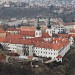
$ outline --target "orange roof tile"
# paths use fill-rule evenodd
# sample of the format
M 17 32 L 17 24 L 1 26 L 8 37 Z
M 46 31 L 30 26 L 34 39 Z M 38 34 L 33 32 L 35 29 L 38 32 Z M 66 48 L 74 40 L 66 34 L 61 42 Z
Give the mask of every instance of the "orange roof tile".
M 21 31 L 20 34 L 24 36 L 30 36 L 35 37 L 35 31 Z M 52 37 L 48 35 L 50 34 L 43 32 L 42 33 L 42 37 L 40 38 L 49 38 Z
M 5 31 L 20 31 L 20 29 L 10 28 L 9 28 Z
M 20 34 L 24 36 L 30 36 L 35 37 L 35 32 L 33 31 L 21 31 Z
M 69 37 L 69 34 L 56 34 L 59 36 L 65 37 Z
M 42 38 L 49 38 L 52 37 L 48 35 L 50 34 L 43 32 L 42 34 Z
M 23 38 L 23 36 L 19 34 L 15 34 L 13 35 L 9 34 L 5 37 L 7 38 L 14 39 L 19 39 Z
M 33 45 L 34 44 L 31 40 L 27 39 L 16 39 L 18 40 L 14 39 L 10 39 L 6 38 L 4 42 L 7 43 L 16 44 L 20 44 Z
M 62 49 L 60 48 L 67 46 L 65 45 L 69 44 L 69 42 L 66 38 L 65 40 L 61 41 L 63 40 L 59 40 L 57 43 L 53 43 L 42 41 L 44 42 L 39 42 L 35 43 L 35 47 L 44 48 L 52 49 L 57 50 Z
M 5 40 L 5 38 L 0 38 L 0 42 L 4 42 Z
M 27 26 L 19 28 L 21 31 L 35 31 L 36 28 L 34 27 L 30 27 Z
M 75 38 L 75 34 L 71 33 L 72 34 L 57 34 L 58 36 L 65 37 L 66 38 L 71 37 Z
M 35 47 L 44 48 L 46 48 L 51 49 L 52 48 L 52 44 L 51 43 L 43 42 L 37 42 L 36 44 L 35 42 Z
M 45 40 L 40 37 L 35 37 L 37 38 L 30 38 L 31 41 L 35 43 L 36 42 L 43 42 Z

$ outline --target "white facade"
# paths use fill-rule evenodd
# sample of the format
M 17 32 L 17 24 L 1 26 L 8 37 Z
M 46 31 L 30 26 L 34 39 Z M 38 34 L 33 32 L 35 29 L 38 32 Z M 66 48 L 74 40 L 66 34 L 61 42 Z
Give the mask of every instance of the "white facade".
M 41 30 L 37 30 L 36 28 L 35 33 L 35 37 L 41 37 L 42 35 L 42 31 Z
M 55 26 L 53 27 L 52 28 L 52 32 L 56 34 L 60 33 L 64 33 L 65 32 L 66 34 L 66 28 L 65 30 L 64 26 Z
M 73 45 L 74 44 L 74 40 L 71 36 L 69 39 L 70 43 L 70 45 Z
M 10 7 L 10 5 L 9 4 L 5 4 L 4 7 Z
M 47 57 L 47 58 L 51 57 L 53 59 L 57 58 L 55 57 L 58 56 L 58 50 L 48 49 L 44 48 L 34 47 L 34 53 L 38 56 L 43 57 Z
M 45 57 L 49 58 L 49 57 L 57 61 L 57 62 L 61 61 L 62 63 L 62 58 L 55 58 L 59 55 L 61 55 L 63 58 L 65 54 L 69 51 L 71 43 L 69 42 L 61 47 L 60 49 L 56 49 L 53 47 L 54 48 L 50 47 L 52 48 L 48 48 L 37 46 L 39 47 L 35 46 L 35 43 L 34 45 L 28 44 L 29 45 L 23 44 L 19 44 L 15 43 L 17 44 L 12 44 L 11 40 L 10 43 L 2 43 L 3 47 L 8 50 L 12 50 L 10 51 L 15 52 L 19 54 L 19 55 L 32 56 L 34 55 L 32 54 L 34 54 L 39 57 Z M 51 38 L 45 38 L 45 42 L 46 41 L 50 42 Z M 57 41 L 51 44 L 51 45 L 57 43 L 58 45 L 58 40 L 55 40 Z M 65 41 L 67 40 L 63 40 L 61 41 Z M 44 43 L 43 41 L 42 45 Z M 72 38 L 71 37 L 71 39 L 72 39 Z M 57 45 L 56 44 L 56 46 L 57 46 Z
M 16 44 L 6 43 L 2 43 L 3 47 L 6 49 L 19 54 L 20 55 L 24 55 L 24 50 L 27 50 L 25 52 L 30 56 L 34 55 L 33 54 L 33 50 L 32 52 L 33 48 L 33 45 L 28 45 L 20 44 Z
M 54 34 L 58 34 L 59 32 L 59 30 L 55 27 L 52 28 L 52 33 Z
M 61 62 L 62 64 L 62 56 L 61 58 L 58 58 L 54 59 L 58 62 Z
M 68 45 L 64 47 L 60 50 L 59 49 L 58 55 L 61 55 L 63 57 L 70 49 L 70 42 Z
M 65 30 L 66 29 L 62 26 L 57 26 L 56 28 L 58 29 L 58 33 L 63 33 Z
M 48 29 L 50 28 L 46 29 L 46 33 L 50 34 L 48 35 L 51 36 L 52 36 L 52 29 Z
M 62 58 L 59 59 L 60 58 L 55 58 L 59 55 L 61 55 L 61 57 L 62 57 L 69 51 L 71 43 L 72 45 L 74 41 L 72 37 L 71 36 L 69 40 L 68 40 L 64 38 L 64 40 L 61 38 L 55 38 L 51 36 L 53 35 L 51 34 L 56 33 L 56 34 L 64 32 L 64 30 L 63 26 L 57 26 L 55 27 L 51 29 L 52 28 L 48 29 L 50 28 L 46 29 L 46 33 L 50 34 L 49 35 L 48 37 L 47 35 L 44 37 L 42 37 L 43 34 L 41 29 L 36 29 L 35 32 L 35 36 L 34 35 L 32 36 L 26 36 L 22 37 L 25 39 L 29 39 L 30 41 L 29 43 L 28 40 L 26 44 L 26 42 L 14 42 L 17 44 L 13 44 L 11 40 L 10 42 L 8 41 L 10 43 L 2 43 L 3 47 L 8 50 L 12 50 L 10 51 L 15 52 L 19 54 L 19 55 L 32 56 L 34 55 L 32 54 L 34 54 L 39 57 L 45 57 L 49 58 L 49 57 L 56 60 L 57 62 L 61 61 L 62 63 Z M 40 37 L 41 39 L 45 39 L 44 40 L 40 42 L 41 41 L 38 41 L 38 39 L 36 40 L 30 40 L 30 38 L 34 38 L 32 37 L 38 38 L 36 37 Z M 7 31 L 13 34 L 16 34 L 20 31 Z M 40 43 L 38 45 L 37 41 Z M 64 43 L 66 44 L 63 44 Z M 32 45 L 33 44 L 35 45 Z
M 4 48 L 13 52 L 20 53 L 18 54 L 23 54 L 24 46 L 23 44 L 14 44 L 8 43 L 4 43 L 2 44 Z
M 23 36 L 24 40 L 26 38 L 31 39 L 29 38 L 34 38 L 36 36 L 32 37 L 34 36 Z
M 62 47 L 62 48 L 58 50 L 50 49 L 46 48 L 34 47 L 34 52 L 37 56 L 44 57 L 48 57 L 46 58 L 52 57 L 50 58 L 54 59 L 59 55 L 63 56 L 62 57 L 69 51 L 70 47 L 70 43 L 68 44 L 66 45 L 68 46 Z

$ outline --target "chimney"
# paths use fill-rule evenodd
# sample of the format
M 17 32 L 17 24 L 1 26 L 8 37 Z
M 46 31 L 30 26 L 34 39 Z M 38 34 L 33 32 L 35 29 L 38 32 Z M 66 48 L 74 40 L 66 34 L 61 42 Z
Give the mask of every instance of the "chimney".
M 43 42 L 42 41 L 42 43 L 43 43 Z
M 61 40 L 64 41 L 64 39 Z
M 56 41 L 53 41 L 53 45 L 55 42 Z
M 54 41 L 54 38 L 53 39 Z
M 58 45 L 59 47 L 59 44 Z
M 56 41 L 56 45 L 58 43 L 57 39 Z
M 10 39 L 10 44 L 12 42 Z

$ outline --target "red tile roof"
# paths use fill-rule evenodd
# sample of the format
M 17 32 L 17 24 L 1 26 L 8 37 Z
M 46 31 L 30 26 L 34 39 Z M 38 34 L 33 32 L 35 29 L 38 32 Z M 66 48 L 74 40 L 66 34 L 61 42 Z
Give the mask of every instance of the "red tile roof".
M 10 28 L 9 28 L 5 31 L 20 31 L 20 29 Z
M 44 42 L 44 39 L 40 38 L 42 37 L 37 37 L 35 38 L 30 38 L 31 41 L 35 43 L 38 42 Z
M 36 44 L 35 42 L 35 47 L 42 48 L 46 48 L 51 49 L 52 48 L 52 44 L 48 42 L 37 42 Z
M 16 39 L 18 40 L 14 39 L 10 39 L 6 38 L 4 42 L 7 43 L 16 44 L 20 44 L 33 45 L 34 44 L 31 40 L 27 39 Z
M 58 50 L 66 46 L 67 44 L 69 44 L 69 41 L 66 39 L 63 40 L 61 39 L 61 40 L 57 40 L 57 43 L 55 42 L 55 43 L 46 42 L 44 41 L 44 42 L 37 42 L 37 43 L 35 43 L 35 47 L 38 47 L 38 48 L 47 48 L 47 49 L 54 49 L 54 50 Z M 56 41 L 56 40 L 55 41 Z
M 28 36 L 35 37 L 35 31 L 21 31 L 20 34 L 24 36 Z M 42 33 L 42 37 L 40 38 L 49 38 L 52 37 L 48 35 L 50 34 L 43 32 Z
M 63 58 L 61 57 L 63 56 L 59 55 L 55 58 Z
M 51 36 L 49 36 L 49 34 L 45 32 L 42 33 L 42 38 L 51 38 Z
M 0 42 L 4 42 L 5 40 L 5 38 L 0 38 Z
M 52 49 L 57 50 L 61 49 L 63 46 L 61 43 L 57 43 L 52 45 Z
M 35 31 L 21 31 L 20 34 L 24 36 L 28 36 L 35 37 Z
M 34 57 L 32 56 L 28 56 L 29 59 L 32 59 Z
M 69 37 L 69 34 L 56 34 L 59 36 L 66 37 L 66 38 Z
M 51 49 L 58 50 L 63 46 L 61 44 L 57 45 L 59 44 L 53 44 L 46 42 L 39 43 L 41 42 L 37 43 L 35 43 L 35 47 L 42 48 Z
M 27 26 L 19 28 L 21 31 L 35 31 L 35 27 L 30 27 Z
M 75 38 L 75 34 L 71 33 L 72 34 L 56 34 L 59 36 L 66 38 L 72 37 Z
M 18 44 L 22 44 L 33 45 L 34 43 L 35 47 L 44 48 L 51 49 L 58 50 L 63 47 L 65 47 L 68 43 L 69 45 L 69 40 L 68 40 L 65 38 L 55 38 L 52 40 L 56 42 L 54 43 L 52 43 L 48 41 L 43 40 L 41 37 L 37 38 L 23 39 L 22 40 L 22 36 L 18 35 L 10 35 L 6 37 L 4 42 L 7 43 Z M 16 41 L 16 39 L 17 39 L 17 40 Z
M 0 29 L 0 33 L 6 33 L 1 27 Z
M 15 34 L 13 35 L 9 34 L 5 37 L 11 39 L 19 39 L 23 38 L 23 36 L 19 34 Z

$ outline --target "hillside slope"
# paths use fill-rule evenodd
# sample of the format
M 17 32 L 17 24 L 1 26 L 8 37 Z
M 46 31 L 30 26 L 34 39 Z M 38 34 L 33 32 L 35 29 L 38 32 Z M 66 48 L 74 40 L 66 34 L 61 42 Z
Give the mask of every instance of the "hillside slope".
M 19 7 L 21 8 L 17 7 L 12 7 L 8 8 L 1 8 L 0 11 L 0 19 L 3 19 L 1 18 L 5 19 L 9 19 L 15 17 L 20 18 L 24 17 L 33 18 L 38 17 L 36 16 L 41 15 L 41 17 L 45 17 L 45 18 L 49 16 L 50 14 L 51 18 L 61 18 L 66 22 L 72 22 L 70 21 L 74 20 L 75 16 L 75 12 L 70 13 L 68 14 L 67 12 L 59 13 L 60 14 L 56 13 L 53 13 L 52 10 L 54 9 L 49 8 L 51 9 L 47 8 L 31 8 L 27 9 L 29 8 L 25 8 L 21 7 L 23 8 Z
M 1 64 L 0 62 L 0 75 L 75 75 L 75 48 L 72 48 L 66 55 L 63 59 L 63 63 L 59 65 L 56 63 L 51 63 L 46 65 L 41 63 L 39 63 L 39 66 L 41 67 L 37 68 L 31 68 L 30 65 L 26 65 L 12 64 Z

